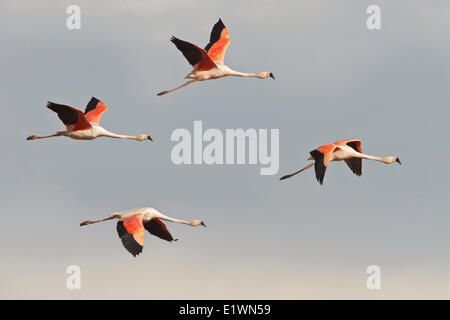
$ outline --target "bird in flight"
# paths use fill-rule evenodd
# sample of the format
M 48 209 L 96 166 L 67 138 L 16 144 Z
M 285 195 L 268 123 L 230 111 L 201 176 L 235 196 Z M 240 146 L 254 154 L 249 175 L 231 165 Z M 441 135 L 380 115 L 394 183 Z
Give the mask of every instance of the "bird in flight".
M 173 238 L 162 220 L 181 223 L 193 226 L 197 226 L 201 225 L 206 227 L 205 223 L 200 220 L 195 220 L 187 221 L 169 217 L 150 207 L 145 207 L 141 208 L 137 208 L 120 212 L 113 213 L 107 218 L 95 221 L 84 221 L 79 225 L 82 226 L 114 219 L 118 219 L 116 228 L 119 236 L 125 249 L 131 253 L 134 257 L 142 252 L 144 244 L 144 234 L 146 230 L 153 235 L 170 242 L 179 240 Z
M 84 113 L 80 110 L 76 108 L 51 102 L 47 102 L 47 107 L 56 113 L 66 127 L 66 131 L 60 131 L 54 134 L 46 136 L 40 136 L 32 135 L 26 138 L 28 140 L 32 140 L 62 136 L 64 136 L 78 140 L 92 140 L 101 137 L 105 137 L 136 140 L 141 141 L 148 140 L 153 141 L 151 137 L 148 135 L 143 134 L 135 136 L 116 134 L 108 131 L 100 126 L 100 118 L 107 109 L 106 105 L 101 101 L 93 97 L 92 98 L 87 105 Z
M 275 80 L 275 78 L 272 72 L 246 73 L 235 71 L 224 64 L 224 57 L 230 42 L 229 34 L 227 29 L 220 18 L 219 21 L 213 27 L 208 45 L 203 49 L 195 45 L 172 36 L 171 40 L 175 45 L 183 54 L 188 61 L 193 67 L 193 71 L 188 74 L 185 78 L 191 80 L 173 89 L 163 91 L 157 94 L 159 96 L 164 95 L 188 85 L 194 82 L 220 78 L 227 76 L 252 77 L 263 79 L 270 77 Z
M 389 164 L 396 162 L 401 164 L 400 158 L 391 156 L 379 157 L 362 154 L 361 141 L 357 139 L 352 139 L 350 140 L 346 140 L 338 141 L 332 144 L 326 144 L 310 152 L 311 156 L 307 160 L 314 160 L 314 161 L 298 171 L 280 178 L 281 181 L 292 177 L 300 173 L 314 165 L 316 178 L 318 182 L 322 185 L 328 164 L 332 161 L 340 161 L 344 160 L 352 172 L 358 176 L 361 176 L 362 172 L 362 159 L 365 159 L 377 161 Z

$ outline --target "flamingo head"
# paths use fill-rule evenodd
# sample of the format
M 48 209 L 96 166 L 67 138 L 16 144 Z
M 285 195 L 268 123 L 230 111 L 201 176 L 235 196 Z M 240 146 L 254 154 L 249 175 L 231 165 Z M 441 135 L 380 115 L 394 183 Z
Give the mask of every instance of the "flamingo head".
M 139 141 L 143 141 L 148 140 L 153 141 L 153 140 L 150 135 L 149 135 L 141 134 L 143 135 L 139 135 L 135 138 Z
M 400 165 L 402 164 L 399 158 L 397 157 L 390 156 L 383 158 L 383 162 L 388 163 L 386 164 L 390 164 L 396 162 L 400 164 Z
M 201 225 L 205 227 L 206 227 L 206 224 L 201 220 L 193 220 L 188 223 L 192 226 L 197 226 Z
M 270 77 L 275 80 L 275 78 L 272 72 L 260 72 L 256 74 L 256 77 L 263 79 Z

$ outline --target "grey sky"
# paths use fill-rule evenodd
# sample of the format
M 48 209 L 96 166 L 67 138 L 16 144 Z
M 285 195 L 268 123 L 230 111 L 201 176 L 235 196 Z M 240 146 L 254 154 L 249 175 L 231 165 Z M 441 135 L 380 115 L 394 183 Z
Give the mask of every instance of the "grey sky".
M 0 2 L 0 84 L 3 101 L 0 111 L 2 144 L 0 198 L 2 229 L 0 236 L 0 298 L 136 298 L 140 299 L 201 298 L 431 298 L 446 299 L 450 298 L 449 173 L 445 160 L 450 156 L 448 141 L 450 66 L 450 2 L 442 1 L 206 1 L 7 1 Z M 280 128 L 280 172 L 274 176 L 260 176 L 259 165 L 175 166 L 170 160 L 172 130 L 179 128 L 193 129 L 193 120 L 202 120 L 204 128 Z M 159 91 L 178 86 L 191 68 L 169 40 L 172 35 L 205 47 L 212 27 L 220 16 L 230 32 L 231 42 L 224 63 L 237 70 L 247 72 L 272 71 L 278 80 L 227 78 L 195 84 L 167 96 L 157 97 Z M 82 228 L 78 224 L 88 218 L 104 218 L 111 212 L 149 205 L 172 217 L 206 220 L 207 230 L 168 223 L 168 228 L 179 241 L 171 244 L 147 234 L 143 253 L 135 259 L 122 247 L 113 222 Z M 101 120 L 106 129 L 125 134 L 151 134 L 155 143 L 105 139 L 85 142 L 59 138 L 30 142 L 24 140 L 29 134 L 49 134 L 65 128 L 53 112 L 45 108 L 47 100 L 84 108 L 92 95 L 104 101 L 109 109 Z M 403 166 L 364 161 L 362 178 L 355 177 L 343 163 L 331 163 L 323 186 L 318 185 L 311 170 L 283 183 L 278 178 L 305 165 L 310 149 L 345 138 L 360 138 L 365 154 L 400 156 Z M 376 3 L 382 9 L 382 31 L 368 31 L 365 25 L 367 5 Z M 70 31 L 65 28 L 66 9 L 69 4 L 78 4 L 82 11 L 82 30 Z M 382 268 L 382 291 L 367 291 L 365 269 L 373 263 Z M 82 271 L 82 290 L 72 292 L 65 287 L 67 265 L 78 264 Z

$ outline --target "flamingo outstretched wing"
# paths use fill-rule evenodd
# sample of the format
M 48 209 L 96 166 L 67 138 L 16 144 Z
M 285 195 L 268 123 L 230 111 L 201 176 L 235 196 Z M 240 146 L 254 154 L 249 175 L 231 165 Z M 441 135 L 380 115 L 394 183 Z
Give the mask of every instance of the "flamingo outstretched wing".
M 66 127 L 68 131 L 84 130 L 92 127 L 85 117 L 82 111 L 73 107 L 68 106 L 54 103 L 49 101 L 46 106 L 53 111 L 56 112 L 61 121 L 63 122 Z
M 120 238 L 125 249 L 131 253 L 134 257 L 142 252 L 144 244 L 144 234 L 145 230 L 143 225 L 142 218 L 143 214 L 134 214 L 120 219 L 117 223 L 117 231 Z
M 100 123 L 100 119 L 104 112 L 108 109 L 104 103 L 94 97 L 93 96 L 87 105 L 84 113 L 86 118 L 89 123 L 93 123 L 98 124 Z
M 315 162 L 315 173 L 317 181 L 322 185 L 323 183 L 324 178 L 325 174 L 331 155 L 336 148 L 336 145 L 332 144 L 327 144 L 329 145 L 324 145 L 310 152 L 311 156 L 314 158 Z
M 221 19 L 214 25 L 210 37 L 210 41 L 205 48 L 209 55 L 213 61 L 218 61 L 223 63 L 225 54 L 230 42 L 229 34 L 227 29 L 223 23 Z
M 205 50 L 191 43 L 184 41 L 172 36 L 171 40 L 175 45 L 183 54 L 188 61 L 194 68 L 196 70 L 200 71 L 209 70 L 213 68 L 218 67 L 217 66 Z
M 144 223 L 144 228 L 152 234 L 164 240 L 166 240 L 170 242 L 175 241 L 178 239 L 174 239 L 168 230 L 165 224 L 161 219 L 157 218 L 154 218 Z
M 362 174 L 362 159 L 360 158 L 350 158 L 345 160 L 346 163 L 353 173 L 357 175 L 357 176 L 361 176 Z M 348 139 L 350 140 L 345 140 L 339 141 L 335 143 L 336 145 L 343 144 L 347 145 L 352 148 L 356 151 L 360 153 L 362 153 L 361 142 L 359 139 Z

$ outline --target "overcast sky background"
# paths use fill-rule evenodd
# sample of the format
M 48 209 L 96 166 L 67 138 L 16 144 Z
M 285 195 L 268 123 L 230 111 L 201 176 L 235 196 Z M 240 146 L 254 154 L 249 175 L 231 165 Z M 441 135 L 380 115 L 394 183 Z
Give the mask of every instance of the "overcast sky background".
M 450 92 L 450 2 L 444 1 L 150 1 L 4 1 L 0 2 L 0 84 L 2 100 L 0 209 L 2 229 L 0 236 L 0 298 L 123 299 L 174 299 L 427 298 L 450 299 L 449 168 L 448 128 Z M 204 129 L 251 128 L 280 129 L 280 172 L 274 176 L 260 176 L 259 165 L 176 166 L 170 161 L 171 133 L 178 128 L 193 130 L 193 120 L 202 120 Z M 196 84 L 159 98 L 155 93 L 181 84 L 191 67 L 169 39 L 171 34 L 204 47 L 208 42 L 211 29 L 220 16 L 230 32 L 231 42 L 224 63 L 237 70 L 247 72 L 272 71 L 277 79 L 228 78 Z M 111 212 L 151 205 L 167 215 L 183 219 L 204 219 L 207 229 L 167 223 L 169 229 L 178 242 L 168 243 L 147 233 L 143 253 L 134 259 L 121 245 L 114 222 L 79 228 L 80 221 L 106 217 Z M 76 141 L 64 137 L 30 142 L 24 139 L 31 134 L 46 135 L 65 128 L 54 113 L 44 107 L 48 100 L 84 109 L 92 95 L 104 101 L 109 109 L 102 117 L 102 126 L 116 133 L 152 135 L 155 143 L 107 139 Z M 364 161 L 362 178 L 354 176 L 344 163 L 331 163 L 322 187 L 315 181 L 313 169 L 281 183 L 279 177 L 303 167 L 312 148 L 346 138 L 361 138 L 364 153 L 381 156 L 400 156 L 403 166 Z M 71 31 L 66 28 L 66 7 L 72 3 L 82 7 L 82 30 Z M 381 7 L 382 31 L 369 31 L 366 27 L 366 7 L 375 3 Z M 375 263 L 382 269 L 382 291 L 366 289 L 366 267 Z M 80 265 L 82 290 L 66 289 L 67 265 Z

